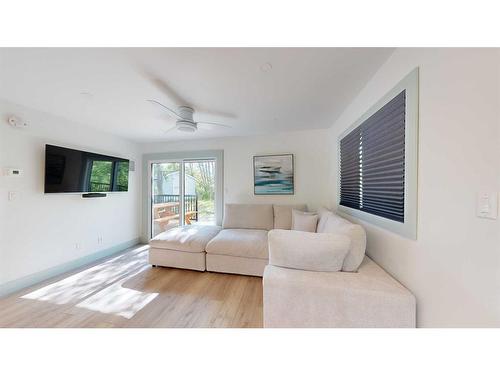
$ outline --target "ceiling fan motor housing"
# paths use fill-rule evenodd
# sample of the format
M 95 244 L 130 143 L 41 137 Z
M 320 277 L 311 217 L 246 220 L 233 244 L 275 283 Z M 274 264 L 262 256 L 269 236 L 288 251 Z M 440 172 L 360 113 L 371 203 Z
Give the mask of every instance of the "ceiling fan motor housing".
M 184 106 L 180 106 L 179 108 L 178 106 L 178 115 L 183 119 L 181 120 L 177 120 L 176 122 L 176 126 L 179 131 L 188 132 L 194 132 L 197 130 L 197 126 L 193 119 L 193 115 L 194 111 L 191 107 Z
M 171 116 L 177 119 L 175 127 L 167 130 L 167 132 L 176 129 L 183 132 L 195 133 L 198 129 L 198 124 L 207 125 L 229 127 L 229 126 L 217 123 L 211 122 L 195 122 L 193 117 L 194 113 L 194 108 L 187 106 L 181 106 L 177 107 L 177 110 L 173 110 L 166 106 L 155 100 L 149 99 L 148 101 L 160 106 L 168 111 Z
M 178 115 L 184 120 L 191 121 L 189 122 L 194 122 L 193 117 L 194 109 L 190 107 L 185 106 L 181 106 L 179 107 L 178 108 Z

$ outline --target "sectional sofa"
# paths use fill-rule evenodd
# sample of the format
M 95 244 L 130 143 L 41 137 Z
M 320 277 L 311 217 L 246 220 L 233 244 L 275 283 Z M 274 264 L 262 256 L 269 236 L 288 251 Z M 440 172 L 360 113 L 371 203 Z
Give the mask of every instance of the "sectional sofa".
M 206 270 L 210 271 L 258 276 L 263 276 L 264 270 L 268 263 L 269 256 L 268 245 L 268 232 L 273 229 L 279 229 L 290 230 L 292 223 L 292 209 L 306 210 L 306 205 L 237 204 L 225 204 L 223 226 L 187 226 L 174 228 L 155 237 L 150 242 L 149 260 L 152 265 L 191 269 L 202 271 Z
M 366 235 L 363 228 L 325 209 L 319 210 L 319 219 L 315 233 L 292 230 L 292 209 L 305 211 L 306 205 L 225 204 L 223 226 L 186 226 L 172 229 L 157 236 L 150 241 L 149 260 L 152 265 L 258 276 L 263 276 L 264 327 L 416 327 L 416 301 L 413 294 L 365 255 Z

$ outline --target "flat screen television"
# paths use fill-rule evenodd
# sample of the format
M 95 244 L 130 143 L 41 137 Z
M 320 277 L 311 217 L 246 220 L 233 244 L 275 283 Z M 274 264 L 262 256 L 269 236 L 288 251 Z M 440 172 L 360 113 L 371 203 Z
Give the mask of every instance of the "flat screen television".
M 47 144 L 45 148 L 45 193 L 93 193 L 122 192 L 128 191 L 129 166 L 129 160 L 115 157 L 61 147 Z

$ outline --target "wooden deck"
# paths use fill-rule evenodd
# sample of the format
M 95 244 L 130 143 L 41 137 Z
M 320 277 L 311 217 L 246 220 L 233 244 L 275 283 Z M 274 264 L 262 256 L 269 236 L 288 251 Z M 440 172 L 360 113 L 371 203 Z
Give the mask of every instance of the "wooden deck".
M 175 327 L 262 327 L 262 279 L 257 277 L 212 273 L 158 267 L 153 269 L 147 262 L 147 246 L 137 246 L 124 253 L 93 265 L 40 284 L 0 300 L 0 327 Z

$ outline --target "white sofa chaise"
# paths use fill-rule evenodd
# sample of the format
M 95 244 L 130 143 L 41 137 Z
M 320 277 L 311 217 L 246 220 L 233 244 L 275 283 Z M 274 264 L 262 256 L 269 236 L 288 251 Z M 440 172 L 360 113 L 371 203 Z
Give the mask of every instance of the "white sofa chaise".
M 263 280 L 264 300 L 264 327 L 315 327 L 337 327 L 344 328 L 361 327 L 365 328 L 376 327 L 416 327 L 416 305 L 415 296 L 364 254 L 366 241 L 363 229 L 331 212 L 322 210 L 318 227 L 318 233 L 310 233 L 291 231 L 278 231 L 274 230 L 269 233 L 269 264 L 265 269 Z
M 206 267 L 205 248 L 208 242 L 220 232 L 221 226 L 196 226 L 192 225 L 173 228 L 156 236 L 149 241 L 150 246 L 149 253 L 149 263 L 155 266 L 161 266 L 190 269 L 201 271 L 205 271 Z

